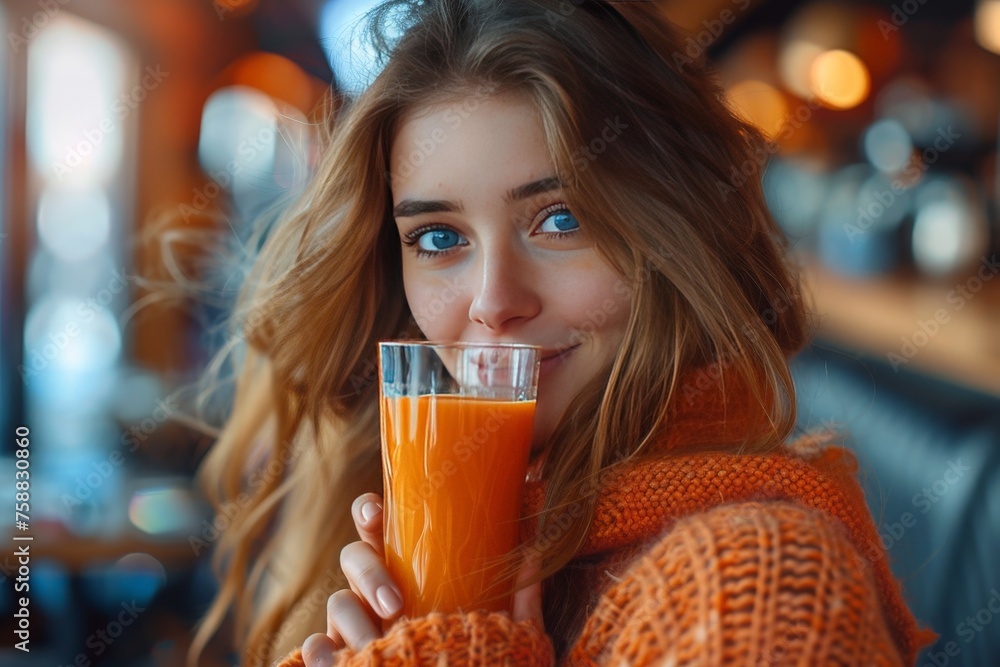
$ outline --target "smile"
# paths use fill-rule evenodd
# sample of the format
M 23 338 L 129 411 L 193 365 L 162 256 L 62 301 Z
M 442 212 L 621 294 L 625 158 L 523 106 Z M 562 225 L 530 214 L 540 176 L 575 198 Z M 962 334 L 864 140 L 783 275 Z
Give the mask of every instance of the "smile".
M 574 346 L 560 352 L 556 351 L 546 351 L 541 360 L 541 372 L 545 373 L 552 370 L 565 362 L 572 352 L 580 346 L 580 343 Z

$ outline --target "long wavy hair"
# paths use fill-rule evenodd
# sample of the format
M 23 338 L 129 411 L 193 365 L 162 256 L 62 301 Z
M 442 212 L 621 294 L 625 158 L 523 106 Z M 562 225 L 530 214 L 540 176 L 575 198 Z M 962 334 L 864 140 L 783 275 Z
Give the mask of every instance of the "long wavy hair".
M 543 469 L 546 491 L 539 527 L 570 504 L 579 518 L 544 550 L 540 580 L 567 565 L 581 545 L 594 512 L 597 476 L 609 467 L 639 455 L 669 427 L 669 407 L 682 399 L 682 377 L 715 362 L 726 382 L 746 388 L 771 428 L 739 442 L 717 444 L 757 452 L 783 443 L 793 428 L 796 403 L 786 358 L 806 342 L 805 316 L 795 277 L 784 261 L 784 241 L 766 207 L 759 180 L 742 178 L 764 153 L 761 133 L 732 114 L 712 74 L 686 54 L 681 37 L 651 2 L 605 3 L 589 0 L 391 0 L 370 14 L 370 33 L 388 56 L 375 82 L 331 119 L 320 165 L 304 195 L 270 231 L 248 275 L 231 323 L 232 343 L 222 354 L 236 356 L 239 372 L 231 412 L 199 475 L 217 508 L 236 507 L 215 547 L 221 587 L 192 645 L 192 662 L 231 611 L 244 665 L 265 664 L 325 626 L 325 596 L 346 585 L 339 567 L 340 548 L 357 539 L 349 509 L 356 495 L 382 489 L 375 376 L 377 340 L 422 336 L 404 297 L 398 236 L 391 213 L 389 150 L 402 118 L 421 107 L 486 94 L 518 94 L 538 108 L 553 163 L 565 185 L 567 202 L 630 293 L 631 311 L 620 352 L 605 373 L 579 393 L 551 437 Z M 546 591 L 546 627 L 565 636 L 575 626 L 557 592 Z

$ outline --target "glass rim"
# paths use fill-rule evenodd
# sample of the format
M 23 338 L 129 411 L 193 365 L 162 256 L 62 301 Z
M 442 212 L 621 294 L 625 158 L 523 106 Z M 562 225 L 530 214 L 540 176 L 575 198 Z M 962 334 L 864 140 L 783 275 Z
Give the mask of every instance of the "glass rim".
M 460 341 L 452 342 L 416 341 L 400 340 L 378 341 L 378 346 L 405 347 L 410 346 L 415 347 L 438 348 L 494 348 L 536 350 L 543 351 L 544 347 L 539 345 L 516 343 L 497 343 Z

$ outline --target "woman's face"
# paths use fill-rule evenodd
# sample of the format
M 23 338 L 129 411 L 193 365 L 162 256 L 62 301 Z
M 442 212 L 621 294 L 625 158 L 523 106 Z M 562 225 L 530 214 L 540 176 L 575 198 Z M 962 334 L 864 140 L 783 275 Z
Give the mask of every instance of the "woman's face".
M 391 150 L 391 186 L 395 219 L 402 245 L 403 278 L 408 305 L 428 340 L 476 342 L 517 342 L 544 347 L 539 384 L 534 437 L 535 453 L 543 446 L 574 396 L 612 361 L 622 342 L 630 308 L 624 281 L 596 251 L 585 229 L 568 208 L 547 149 L 540 116 L 524 99 L 512 96 L 493 96 L 422 108 L 404 118 Z

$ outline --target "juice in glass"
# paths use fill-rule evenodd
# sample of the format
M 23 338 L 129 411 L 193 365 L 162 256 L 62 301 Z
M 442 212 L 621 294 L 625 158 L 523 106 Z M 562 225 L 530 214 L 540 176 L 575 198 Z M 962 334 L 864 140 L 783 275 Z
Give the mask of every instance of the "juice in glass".
M 462 610 L 511 611 L 513 581 L 498 578 L 505 561 L 501 559 L 518 546 L 518 525 L 530 450 L 535 400 L 518 401 L 450 395 L 423 395 L 415 396 L 381 397 L 382 458 L 385 488 L 385 550 L 387 566 L 403 592 L 404 614 L 412 618 L 434 611 L 447 613 Z

